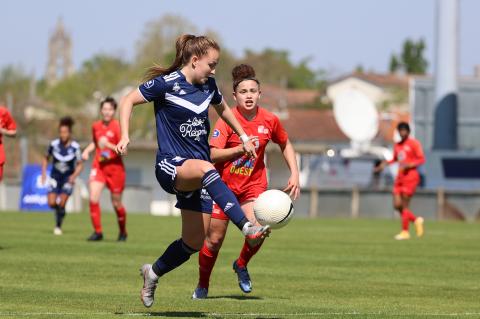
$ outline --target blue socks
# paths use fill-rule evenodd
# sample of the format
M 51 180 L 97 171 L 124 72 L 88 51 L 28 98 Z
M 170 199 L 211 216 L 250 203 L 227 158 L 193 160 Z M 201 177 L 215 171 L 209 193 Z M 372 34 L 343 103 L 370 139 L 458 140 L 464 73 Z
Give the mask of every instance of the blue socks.
M 55 211 L 56 223 L 56 227 L 62 228 L 61 227 L 63 222 L 63 220 L 65 216 L 65 209 L 64 207 L 56 206 Z
M 242 230 L 244 225 L 248 221 L 237 199 L 233 193 L 221 179 L 219 173 L 215 170 L 211 170 L 206 173 L 202 179 L 202 186 L 206 189 L 208 193 L 215 202 L 225 213 L 240 230 Z
M 184 243 L 182 239 L 178 239 L 170 244 L 161 257 L 152 265 L 152 269 L 157 276 L 161 276 L 170 271 L 176 268 L 188 260 L 192 254 L 198 252 Z

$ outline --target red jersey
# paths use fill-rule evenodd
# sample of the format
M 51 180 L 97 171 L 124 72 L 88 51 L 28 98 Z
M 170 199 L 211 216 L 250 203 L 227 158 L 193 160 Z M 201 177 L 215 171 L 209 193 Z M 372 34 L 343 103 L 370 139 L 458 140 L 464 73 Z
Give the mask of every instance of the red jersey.
M 278 144 L 284 144 L 288 141 L 288 136 L 277 116 L 263 108 L 259 107 L 255 118 L 249 121 L 235 108 L 232 109 L 235 116 L 248 136 L 256 136 L 259 140 L 255 146 L 257 155 L 257 159 L 249 158 L 243 156 L 221 163 L 217 163 L 215 166 L 221 175 L 222 179 L 233 192 L 237 196 L 241 194 L 253 186 L 267 187 L 267 182 L 264 158 L 265 148 L 270 140 Z M 239 136 L 220 118 L 216 123 L 210 142 L 210 147 L 221 148 L 230 148 L 235 147 L 241 144 Z
M 13 118 L 7 108 L 3 106 L 0 106 L 0 127 L 7 130 L 15 130 L 16 128 L 16 124 Z M 0 165 L 2 165 L 5 161 L 5 156 L 3 144 L 3 137 L 1 133 L 0 134 Z
M 93 140 L 96 146 L 94 162 L 101 164 L 118 164 L 123 165 L 121 157 L 112 150 L 107 148 L 100 148 L 98 143 L 101 137 L 107 137 L 108 142 L 116 145 L 120 140 L 121 135 L 119 122 L 113 118 L 107 125 L 101 120 L 93 123 L 92 128 L 92 132 Z
M 420 142 L 414 138 L 408 137 L 405 141 L 396 143 L 394 146 L 394 152 L 393 159 L 389 161 L 389 163 L 398 162 L 399 164 L 399 168 L 397 176 L 397 179 L 418 179 L 419 175 L 417 167 L 425 162 L 424 154 Z M 406 169 L 403 167 L 408 164 L 414 164 L 416 168 Z

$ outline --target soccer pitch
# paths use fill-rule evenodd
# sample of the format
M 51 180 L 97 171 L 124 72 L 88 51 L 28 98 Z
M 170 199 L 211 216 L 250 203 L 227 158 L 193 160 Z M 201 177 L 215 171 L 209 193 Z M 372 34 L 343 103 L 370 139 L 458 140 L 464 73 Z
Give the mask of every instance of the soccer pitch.
M 212 276 L 208 300 L 191 300 L 191 295 L 197 283 L 198 267 L 196 255 L 180 268 L 160 279 L 153 308 L 144 309 L 139 297 L 142 281 L 138 271 L 142 263 L 154 261 L 170 242 L 179 236 L 180 218 L 142 215 L 128 215 L 129 240 L 125 243 L 116 243 L 117 225 L 113 214 L 103 214 L 105 241 L 97 243 L 86 242 L 86 238 L 91 232 L 89 216 L 85 213 L 68 215 L 65 222 L 63 236 L 53 236 L 53 218 L 52 214 L 0 213 L 0 318 L 30 317 L 35 318 L 117 318 L 130 317 L 193 318 L 425 318 L 451 317 L 480 318 L 480 223 L 471 224 L 450 222 L 426 222 L 426 238 L 400 242 L 393 240 L 393 236 L 399 229 L 399 222 L 391 220 L 294 219 L 286 228 L 274 231 L 258 255 L 253 258 L 249 266 L 254 288 L 251 294 L 240 293 L 231 265 L 242 245 L 241 233 L 231 226 Z

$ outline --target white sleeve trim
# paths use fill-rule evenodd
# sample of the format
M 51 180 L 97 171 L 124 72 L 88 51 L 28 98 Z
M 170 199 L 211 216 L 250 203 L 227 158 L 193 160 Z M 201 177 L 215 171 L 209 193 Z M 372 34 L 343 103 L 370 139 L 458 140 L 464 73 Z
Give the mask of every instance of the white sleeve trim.
M 150 102 L 150 101 L 146 99 L 144 95 L 142 93 L 139 87 L 137 87 L 137 89 L 140 94 L 144 100 L 146 102 Z

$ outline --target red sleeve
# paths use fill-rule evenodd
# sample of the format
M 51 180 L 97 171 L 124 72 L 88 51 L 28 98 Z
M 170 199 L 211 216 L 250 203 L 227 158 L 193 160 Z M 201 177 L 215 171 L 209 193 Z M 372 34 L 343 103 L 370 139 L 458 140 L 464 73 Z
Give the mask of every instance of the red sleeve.
M 96 133 L 96 123 L 93 123 L 92 126 L 92 139 L 95 145 L 96 146 L 97 146 Z
M 425 163 L 425 158 L 423 150 L 421 145 L 420 142 L 416 141 L 411 145 L 413 146 L 416 157 L 412 162 L 411 164 L 414 164 L 415 166 L 419 166 Z
M 222 119 L 218 119 L 216 123 L 209 143 L 211 148 L 212 147 L 223 149 L 225 147 L 230 136 L 231 136 L 232 130 Z
M 5 129 L 10 130 L 15 130 L 16 128 L 16 123 L 13 118 L 9 112 L 6 112 L 6 118 L 5 125 Z
M 286 131 L 283 127 L 280 121 L 277 116 L 274 116 L 274 123 L 272 135 L 272 141 L 277 144 L 283 145 L 283 144 L 287 143 L 288 139 L 288 135 Z

